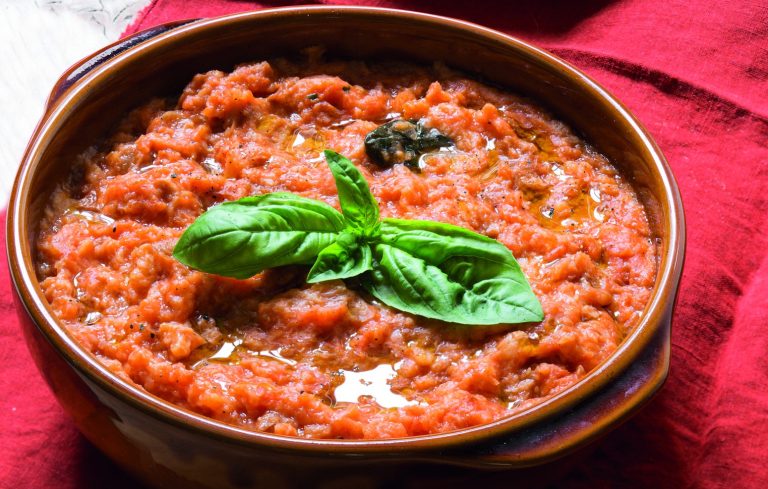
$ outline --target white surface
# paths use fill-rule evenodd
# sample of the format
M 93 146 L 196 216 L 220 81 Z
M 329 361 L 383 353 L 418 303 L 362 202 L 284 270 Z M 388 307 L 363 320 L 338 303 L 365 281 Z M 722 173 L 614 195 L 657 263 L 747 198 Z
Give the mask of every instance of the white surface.
M 78 60 L 119 38 L 120 34 L 150 0 L 0 0 L 0 62 L 3 68 L 0 78 L 0 106 L 4 113 L 0 120 L 0 207 L 5 207 L 9 191 L 24 149 L 32 132 L 44 109 L 44 104 L 51 89 L 61 73 Z

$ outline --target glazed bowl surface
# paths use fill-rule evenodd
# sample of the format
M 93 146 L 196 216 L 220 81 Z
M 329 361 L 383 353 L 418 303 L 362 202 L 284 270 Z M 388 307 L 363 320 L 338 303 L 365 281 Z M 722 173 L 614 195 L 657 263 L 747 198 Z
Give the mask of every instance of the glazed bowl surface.
M 58 399 L 86 437 L 120 465 L 155 486 L 216 487 L 285 487 L 323 479 L 358 482 L 384 477 L 394 466 L 508 470 L 541 465 L 569 454 L 595 440 L 636 412 L 663 384 L 669 365 L 669 327 L 684 255 L 684 222 L 681 199 L 668 164 L 648 133 L 626 108 L 588 77 L 556 57 L 509 36 L 462 21 L 409 12 L 361 7 L 297 7 L 261 11 L 163 26 L 140 33 L 80 62 L 67 72 L 53 90 L 47 110 L 29 144 L 14 185 L 8 212 L 8 254 L 25 335 L 34 359 Z M 331 55 L 359 59 L 401 59 L 423 63 L 442 62 L 479 79 L 504 87 L 541 103 L 609 158 L 631 182 L 648 214 L 653 234 L 659 242 L 659 267 L 655 287 L 640 323 L 612 356 L 578 383 L 533 408 L 493 423 L 448 433 L 389 440 L 309 440 L 249 431 L 212 420 L 168 403 L 115 376 L 69 336 L 46 302 L 35 274 L 34 249 L 38 223 L 53 187 L 66 176 L 75 157 L 104 136 L 129 110 L 154 97 L 179 93 L 193 74 L 214 69 L 228 70 L 240 63 L 292 53 L 314 45 L 323 45 Z

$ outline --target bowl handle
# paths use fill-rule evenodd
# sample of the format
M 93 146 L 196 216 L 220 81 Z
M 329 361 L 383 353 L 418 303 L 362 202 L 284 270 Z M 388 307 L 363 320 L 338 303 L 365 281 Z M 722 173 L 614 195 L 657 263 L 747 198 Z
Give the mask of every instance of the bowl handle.
M 63 73 L 54 86 L 46 103 L 46 113 L 50 110 L 65 92 L 79 80 L 104 62 L 134 46 L 173 29 L 196 21 L 201 19 L 189 19 L 161 24 L 133 34 L 117 41 L 90 55 L 78 61 Z

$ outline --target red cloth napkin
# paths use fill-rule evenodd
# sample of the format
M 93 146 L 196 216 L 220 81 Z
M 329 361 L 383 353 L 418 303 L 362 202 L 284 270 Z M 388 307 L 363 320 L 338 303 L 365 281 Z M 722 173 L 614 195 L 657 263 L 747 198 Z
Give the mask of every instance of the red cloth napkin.
M 556 487 L 569 488 L 761 488 L 768 480 L 768 261 L 768 3 L 764 1 L 670 0 L 634 0 L 575 2 L 547 0 L 519 5 L 506 1 L 463 2 L 446 0 L 435 5 L 414 0 L 352 1 L 348 2 L 424 11 L 469 20 L 513 34 L 550 50 L 587 72 L 623 101 L 649 129 L 668 158 L 682 190 L 688 225 L 687 259 L 673 328 L 671 377 L 657 398 L 635 418 L 607 437 L 589 457 Z M 25 348 L 13 312 L 5 260 L 0 261 L 0 308 L 2 314 L 0 360 L 0 434 L 0 487 L 59 488 L 137 487 L 76 432 L 38 375 Z M 258 3 L 229 0 L 154 0 L 127 33 L 171 20 L 211 16 L 292 3 L 277 1 Z M 507 486 L 515 483 L 514 474 L 509 474 Z

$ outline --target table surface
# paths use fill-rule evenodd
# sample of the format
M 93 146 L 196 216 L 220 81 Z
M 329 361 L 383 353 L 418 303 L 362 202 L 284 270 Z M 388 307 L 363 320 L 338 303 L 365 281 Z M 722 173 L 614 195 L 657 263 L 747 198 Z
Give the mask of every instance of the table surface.
M 6 113 L 14 116 L 0 118 L 0 176 L 0 207 L 4 207 L 19 163 L 28 140 L 43 112 L 48 93 L 61 73 L 78 60 L 118 38 L 125 28 L 150 1 L 143 0 L 0 0 L 0 56 L 3 66 L 13 68 L 4 70 L 0 80 L 0 105 Z

